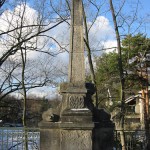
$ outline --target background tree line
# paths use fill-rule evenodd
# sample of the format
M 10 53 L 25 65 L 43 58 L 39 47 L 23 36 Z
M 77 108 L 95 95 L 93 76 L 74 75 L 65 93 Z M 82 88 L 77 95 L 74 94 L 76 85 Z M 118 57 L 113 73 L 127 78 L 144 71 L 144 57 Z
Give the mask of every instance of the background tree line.
M 0 124 L 0 126 L 8 126 L 12 127 L 23 126 L 22 122 L 23 108 L 23 99 L 19 99 L 13 96 L 7 96 L 2 100 L 4 101 L 0 101 L 0 118 L 2 121 Z M 55 98 L 51 99 L 50 100 L 45 98 L 37 97 L 30 95 L 31 96 L 27 96 L 26 113 L 27 111 L 26 118 L 27 127 L 38 127 L 38 123 L 42 120 L 42 113 L 48 109 L 49 108 L 55 108 L 60 102 L 60 100 Z

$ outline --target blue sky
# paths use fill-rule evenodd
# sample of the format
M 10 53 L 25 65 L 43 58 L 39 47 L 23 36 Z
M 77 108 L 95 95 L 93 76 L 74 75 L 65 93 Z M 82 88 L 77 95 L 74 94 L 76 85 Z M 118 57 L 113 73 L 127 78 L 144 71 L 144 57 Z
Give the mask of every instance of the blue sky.
M 95 23 L 91 29 L 90 34 L 89 41 L 90 39 L 90 45 L 93 49 L 95 48 L 99 49 L 103 48 L 107 48 L 115 46 L 116 41 L 115 40 L 113 25 L 112 18 L 110 12 L 101 13 L 109 9 L 109 4 L 107 3 L 100 9 L 100 13 L 96 19 Z M 149 38 L 150 36 L 150 25 L 149 0 L 139 0 L 141 2 L 140 3 L 138 13 L 138 17 L 144 17 L 143 23 L 139 29 L 141 29 L 137 31 L 144 32 Z M 55 38 L 63 45 L 64 44 L 69 44 L 69 28 L 67 24 L 66 23 L 62 23 L 56 28 L 47 33 L 47 35 L 53 36 Z M 132 13 L 130 13 L 134 10 L 137 0 L 127 0 L 127 4 L 126 2 L 122 12 L 126 15 L 126 16 L 131 15 L 130 17 L 132 18 Z M 57 67 L 56 68 L 60 69 L 64 68 L 59 64 L 62 64 L 62 62 L 67 65 L 69 56 L 65 53 L 61 53 L 55 60 L 55 63 L 57 63 Z M 35 2 L 39 1 L 41 0 L 29 0 L 28 5 L 29 3 L 29 11 L 36 14 L 36 13 L 34 9 L 38 9 L 38 8 Z M 90 14 L 94 13 L 93 10 L 89 10 L 88 7 L 87 7 L 88 21 L 89 26 L 91 23 L 91 18 L 94 16 L 90 15 Z M 45 13 L 45 18 L 46 16 L 48 20 L 51 17 L 47 14 L 50 13 L 49 4 L 47 3 L 48 4 L 43 7 L 47 8 L 43 10 L 47 13 Z M 50 87 L 50 88 L 45 87 L 47 93 L 55 93 L 52 91 L 56 91 L 54 89 Z M 117 6 L 119 9 L 119 5 L 115 2 L 120 2 L 123 0 L 113 0 L 115 3 L 114 5 L 117 11 Z M 126 31 L 121 30 L 119 31 L 123 31 L 120 33 L 127 33 L 127 27 L 124 23 L 124 30 Z M 138 25 L 137 21 L 132 27 L 133 31 Z M 40 91 L 43 92 L 41 89 L 33 91 L 33 93 L 39 93 Z M 32 13 L 26 15 L 30 19 L 27 19 L 32 21 L 31 14 Z M 53 0 L 59 7 L 59 3 L 56 3 L 61 0 Z M 32 53 L 30 53 L 30 58 L 32 55 L 33 59 L 36 55 Z M 106 0 L 97 0 L 98 4 L 99 3 Z M 51 47 L 53 49 L 57 48 L 56 44 L 55 46 Z M 55 13 L 52 17 L 57 16 Z M 96 55 L 100 55 L 100 52 L 96 54 Z M 9 1 L 13 1 L 15 0 L 11 0 Z M 49 92 L 49 90 L 51 91 L 53 92 Z M 49 0 L 47 0 L 48 3 Z M 83 0 L 86 1 L 88 0 Z M 10 8 L 12 7 L 7 7 Z M 2 23 L 1 26 L 2 28 Z M 52 44 L 51 42 L 50 45 Z M 68 48 L 69 50 L 69 45 Z
M 127 18 L 129 24 L 130 23 L 129 18 L 129 16 L 131 20 L 135 14 L 136 13 L 137 20 L 133 22 L 131 30 L 131 32 L 138 27 L 138 29 L 136 33 L 133 34 L 135 34 L 139 32 L 141 32 L 147 35 L 147 37 L 150 37 L 150 7 L 150 1 L 148 0 L 126 0 L 124 5 L 121 11 L 121 14 Z M 113 0 L 114 4 L 115 11 L 118 11 L 121 5 L 123 0 L 117 1 L 119 0 Z M 113 27 L 112 17 L 109 11 L 108 13 L 107 11 L 106 16 L 109 19 L 110 23 L 112 26 Z M 123 28 L 125 29 L 123 30 L 122 31 L 120 27 L 120 34 L 122 32 L 126 34 L 128 29 L 127 28 L 127 24 L 124 24 Z M 109 4 L 108 3 L 104 9 L 108 9 L 106 8 L 109 7 Z M 138 5 L 137 13 L 136 10 L 136 8 Z M 142 23 L 139 27 L 139 24 L 141 23 L 142 21 Z M 119 18 L 118 21 L 120 21 L 120 18 L 118 17 Z
M 148 18 L 147 16 L 147 34 L 150 39 L 150 1 L 148 0 L 144 0 L 142 1 L 143 9 L 139 11 L 141 12 L 139 13 L 143 14 L 147 14 Z
M 144 32 L 149 38 L 150 36 L 150 10 L 149 5 L 150 7 L 150 1 L 148 0 L 126 0 L 125 4 L 123 8 L 123 14 L 130 15 L 128 14 L 134 15 L 130 12 L 133 11 L 135 11 L 135 8 L 138 2 L 138 18 L 143 17 L 144 17 L 143 25 L 140 28 L 140 32 Z M 103 4 L 101 8 L 100 9 L 100 13 L 98 14 L 103 16 L 103 15 L 107 18 L 108 18 L 112 27 L 113 27 L 112 17 L 111 16 L 110 12 L 102 13 L 103 12 L 107 11 L 109 8 L 109 0 L 96 0 L 97 4 Z M 40 5 L 41 0 L 27 0 L 28 4 L 34 8 L 34 9 L 38 9 L 38 4 L 40 7 L 41 3 Z M 48 14 L 50 11 L 50 6 L 49 0 L 45 0 L 46 2 L 44 6 L 43 4 L 43 9 L 46 13 L 46 17 L 50 16 Z M 66 1 L 64 0 L 52 0 L 53 3 L 54 1 L 54 6 L 56 6 L 60 8 L 61 9 L 63 9 L 63 5 L 62 4 Z M 113 0 L 114 6 L 116 10 L 117 10 L 124 0 Z M 89 8 L 93 8 L 92 10 L 89 10 L 88 8 L 87 14 L 91 12 L 89 11 L 93 11 L 92 13 L 94 14 L 94 6 Z M 136 28 L 138 25 L 139 24 L 135 25 L 137 23 L 135 23 L 133 28 Z M 14 0 L 10 0 L 9 2 L 15 2 Z M 87 0 L 82 0 L 85 2 L 87 2 Z M 10 6 L 7 8 L 11 8 Z M 148 16 L 149 14 L 149 17 L 145 17 Z M 89 16 L 92 17 L 92 16 L 93 15 Z M 61 5 L 60 3 L 61 1 Z M 6 4 L 5 6 L 7 6 Z
M 149 8 L 150 4 L 150 1 L 148 0 L 145 0 L 141 1 L 141 2 L 143 6 L 143 10 L 142 11 L 146 13 L 149 13 L 150 15 L 150 6 Z

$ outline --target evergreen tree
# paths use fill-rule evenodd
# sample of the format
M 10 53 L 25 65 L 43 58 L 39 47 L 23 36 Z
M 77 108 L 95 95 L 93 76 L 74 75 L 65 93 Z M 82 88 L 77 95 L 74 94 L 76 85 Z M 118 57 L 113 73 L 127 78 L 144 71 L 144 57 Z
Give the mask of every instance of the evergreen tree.
M 141 88 L 142 76 L 141 78 L 138 72 L 141 65 L 143 65 L 145 58 L 146 53 L 149 51 L 150 47 L 150 39 L 148 38 L 144 35 L 139 33 L 139 34 L 133 36 L 131 35 L 127 35 L 122 41 L 122 60 L 124 73 L 125 83 L 125 97 L 128 98 L 129 96 L 137 94 L 138 92 Z M 119 96 L 120 92 L 119 90 L 120 88 L 119 71 L 117 57 L 118 54 L 114 51 L 109 53 L 105 53 L 101 56 L 97 58 L 96 59 L 96 79 L 98 92 L 99 102 L 100 106 L 106 108 L 106 102 L 112 100 L 114 104 L 118 103 L 120 95 Z

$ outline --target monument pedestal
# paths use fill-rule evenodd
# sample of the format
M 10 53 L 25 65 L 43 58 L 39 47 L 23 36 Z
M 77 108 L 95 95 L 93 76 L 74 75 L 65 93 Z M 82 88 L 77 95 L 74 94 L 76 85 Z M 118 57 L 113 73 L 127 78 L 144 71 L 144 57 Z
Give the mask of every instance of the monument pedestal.
M 55 109 L 53 115 L 52 111 L 47 111 L 46 118 L 53 118 L 48 121 L 44 119 L 39 123 L 40 131 L 40 140 L 41 138 L 40 146 L 40 150 L 96 150 L 112 150 L 113 138 L 113 125 L 110 119 L 110 115 L 106 113 L 103 109 L 98 109 L 93 106 L 91 100 L 91 96 L 94 92 L 94 88 L 92 84 L 79 84 L 65 83 L 61 85 L 60 91 L 63 96 L 61 106 L 57 107 L 57 112 Z M 54 116 L 60 116 L 58 121 Z M 59 111 L 61 113 L 54 114 Z
M 44 120 L 39 123 L 40 130 L 41 136 L 40 150 L 88 150 L 92 150 L 92 131 L 94 127 L 94 124 L 92 120 L 93 118 L 92 112 L 86 106 L 86 98 L 87 90 L 85 86 L 85 84 L 81 84 L 63 83 L 60 88 L 60 91 L 62 95 L 63 96 L 61 106 L 58 108 L 61 114 L 55 114 L 60 116 L 60 120 L 57 121 L 59 122 L 51 122 L 54 120 L 49 121 L 49 122 Z M 58 112 L 58 110 L 56 111 L 53 112 Z
M 57 122 L 58 123 L 50 122 L 43 122 L 39 123 L 40 131 L 40 140 L 41 138 L 40 146 L 40 150 L 92 150 L 92 130 L 94 126 L 94 125 L 92 122 L 91 124 L 83 123 L 63 122 L 65 123 Z

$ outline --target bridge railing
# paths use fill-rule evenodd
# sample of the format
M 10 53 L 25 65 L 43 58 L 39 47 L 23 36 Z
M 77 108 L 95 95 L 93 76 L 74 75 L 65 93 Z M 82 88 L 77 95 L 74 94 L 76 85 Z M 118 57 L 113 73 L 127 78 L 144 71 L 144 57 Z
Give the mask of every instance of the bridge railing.
M 38 128 L 29 128 L 11 127 L 1 127 L 0 130 L 0 150 L 25 150 L 25 146 L 27 145 L 28 146 L 28 150 L 40 150 L 40 133 Z M 140 150 L 144 149 L 146 145 L 145 146 L 146 141 L 145 132 L 144 130 L 125 130 L 124 132 L 125 136 L 126 148 L 128 150 Z M 115 150 L 119 150 L 123 149 L 121 147 L 120 133 L 120 130 L 115 130 L 114 133 L 114 148 Z
M 28 148 L 28 150 L 39 150 L 40 148 L 40 133 L 38 128 L 25 128 L 11 127 L 7 128 L 5 127 L 1 127 L 0 130 L 0 150 L 25 150 L 25 146 L 29 147 Z
M 146 143 L 146 141 L 145 130 L 125 130 L 124 133 L 125 137 L 126 149 L 129 150 L 141 150 L 145 149 Z M 121 150 L 121 143 L 120 134 L 120 130 L 115 130 L 114 133 L 114 146 L 115 150 Z

